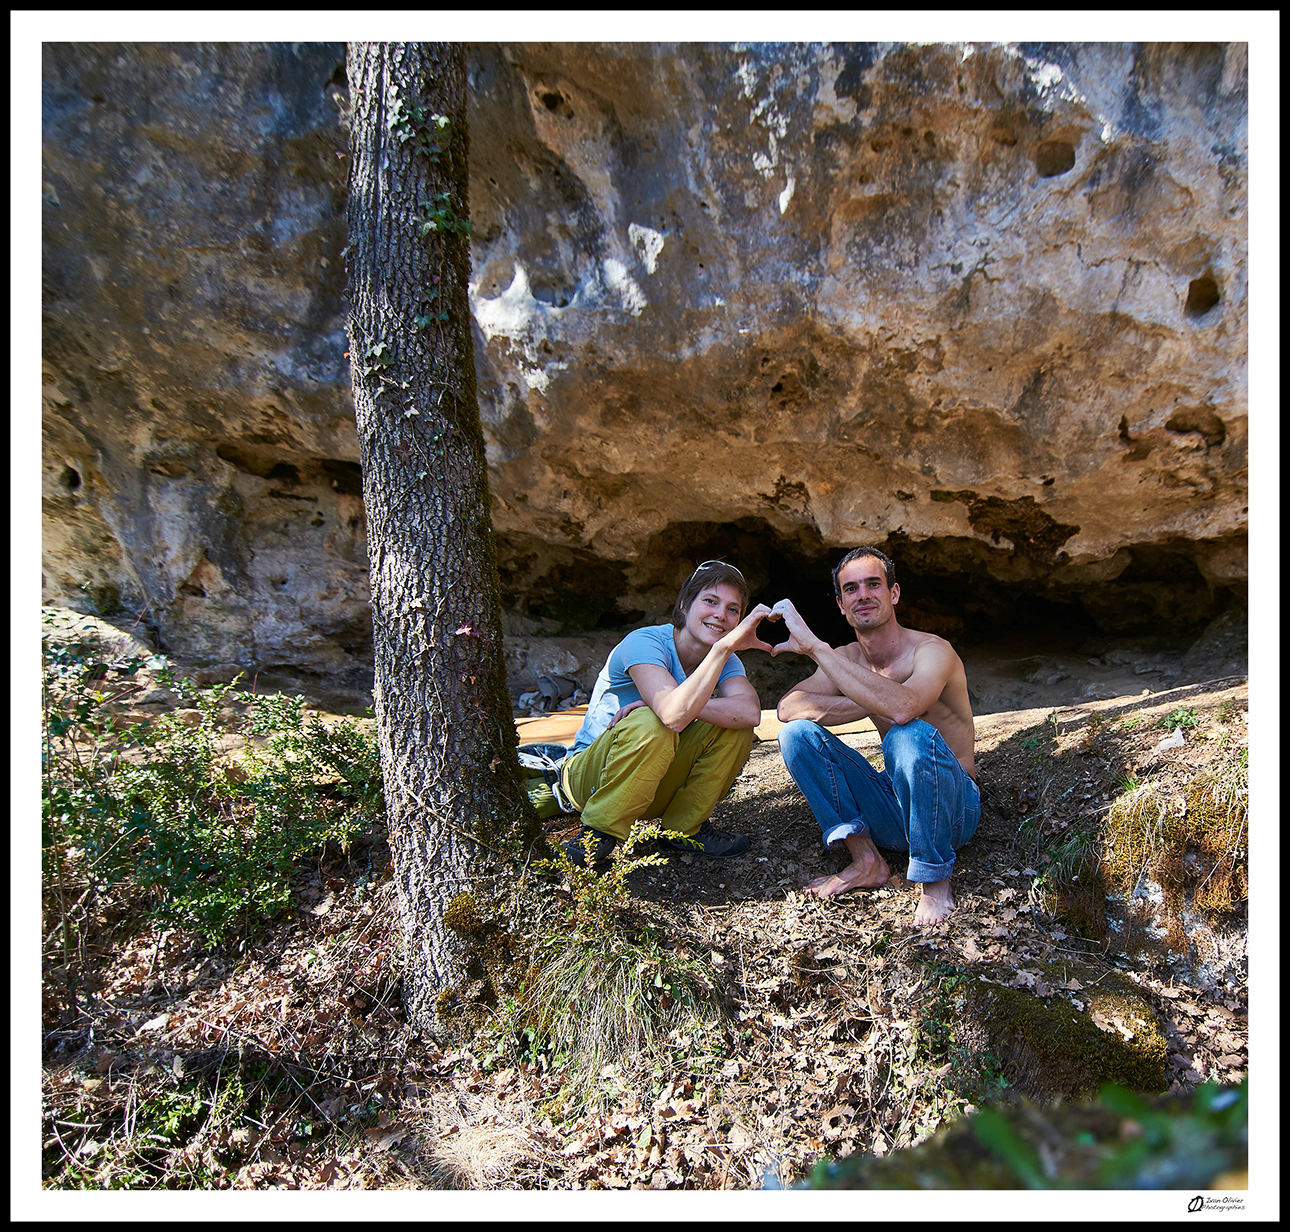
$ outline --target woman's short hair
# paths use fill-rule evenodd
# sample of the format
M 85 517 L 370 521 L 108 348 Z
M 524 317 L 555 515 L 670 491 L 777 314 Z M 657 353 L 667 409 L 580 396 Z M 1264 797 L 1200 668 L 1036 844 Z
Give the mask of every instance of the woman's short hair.
M 734 566 L 722 561 L 712 560 L 701 563 L 682 586 L 676 600 L 672 615 L 672 622 L 677 629 L 684 625 L 690 606 L 701 592 L 712 587 L 724 584 L 736 589 L 741 594 L 741 613 L 747 609 L 750 598 L 749 588 L 741 572 Z

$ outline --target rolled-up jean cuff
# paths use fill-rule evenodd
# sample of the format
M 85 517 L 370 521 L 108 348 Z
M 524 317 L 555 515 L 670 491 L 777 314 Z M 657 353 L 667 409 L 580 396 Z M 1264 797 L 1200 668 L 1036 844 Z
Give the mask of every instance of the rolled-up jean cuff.
M 909 861 L 906 876 L 907 881 L 919 883 L 927 883 L 950 879 L 954 867 L 953 863 L 945 864 L 937 864 L 927 863 L 911 857 Z
M 854 821 L 837 824 L 823 834 L 823 842 L 826 849 L 840 842 L 852 834 L 866 834 L 869 830 L 862 822 Z

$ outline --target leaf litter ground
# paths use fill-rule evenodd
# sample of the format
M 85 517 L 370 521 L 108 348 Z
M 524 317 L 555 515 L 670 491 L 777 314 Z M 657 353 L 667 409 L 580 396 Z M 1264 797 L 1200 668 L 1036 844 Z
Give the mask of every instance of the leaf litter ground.
M 1113 965 L 1136 983 L 1155 1009 L 1167 1040 L 1169 1088 L 1185 1092 L 1202 1081 L 1239 1082 L 1248 1067 L 1243 912 L 1220 923 L 1183 959 L 1163 951 L 1119 954 L 1114 934 L 1096 943 L 1046 912 L 1038 888 L 1046 856 L 1069 826 L 1104 813 L 1129 774 L 1181 785 L 1231 755 L 1230 728 L 1244 729 L 1247 686 L 1231 679 L 1159 694 L 979 717 L 977 748 L 984 803 L 981 827 L 956 863 L 954 916 L 932 930 L 907 931 L 917 895 L 894 852 L 890 885 L 823 902 L 801 892 L 802 883 L 845 862 L 820 848 L 818 829 L 771 742 L 759 744 L 713 824 L 750 837 L 748 853 L 722 862 L 687 855 L 631 875 L 638 908 L 717 973 L 725 1009 L 702 1038 L 674 1040 L 676 1060 L 645 1075 L 605 1070 L 598 1107 L 567 1111 L 560 1067 L 523 1061 L 505 1047 L 444 1051 L 412 1034 L 398 1005 L 398 930 L 385 836 L 374 830 L 343 858 L 325 859 L 296 872 L 297 914 L 240 952 L 205 952 L 193 936 L 149 934 L 99 954 L 97 984 L 74 1018 L 47 1005 L 44 1045 L 44 1160 L 52 1184 L 259 1188 L 740 1189 L 793 1184 L 821 1159 L 863 1150 L 880 1155 L 918 1143 L 983 1100 L 1004 1095 L 1006 1078 L 990 1058 L 957 1050 L 940 989 L 944 974 L 991 962 L 1015 972 L 1018 984 L 1034 987 L 1054 958 Z M 1180 747 L 1162 749 L 1159 719 L 1183 706 L 1196 712 Z M 140 1133 L 140 1117 L 152 1118 L 154 1150 L 136 1153 L 132 1172 L 112 1148 Z M 257 1092 L 236 1115 L 218 1116 L 221 1093 Z M 575 817 L 547 823 L 554 841 L 576 832 Z M 876 736 L 860 734 L 847 742 L 877 757 Z

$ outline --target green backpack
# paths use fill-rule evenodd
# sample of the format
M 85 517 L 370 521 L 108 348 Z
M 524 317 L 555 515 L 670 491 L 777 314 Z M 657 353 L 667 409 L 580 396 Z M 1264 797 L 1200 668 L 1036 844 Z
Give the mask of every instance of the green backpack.
M 553 743 L 534 743 L 519 746 L 517 751 L 527 794 L 539 817 L 544 820 L 558 814 L 578 811 L 563 789 L 561 782 L 562 763 L 570 752 L 565 745 Z

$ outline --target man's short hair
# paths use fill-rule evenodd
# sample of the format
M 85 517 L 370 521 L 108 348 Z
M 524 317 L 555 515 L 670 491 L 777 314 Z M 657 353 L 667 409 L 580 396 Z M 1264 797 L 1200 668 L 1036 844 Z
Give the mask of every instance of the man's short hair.
M 741 611 L 746 611 L 750 598 L 750 592 L 742 573 L 734 566 L 722 561 L 712 560 L 701 563 L 682 586 L 674 605 L 672 620 L 674 627 L 679 628 L 684 625 L 690 606 L 702 591 L 718 585 L 728 585 L 739 591 L 741 598 Z
M 861 546 L 851 550 L 839 561 L 833 571 L 833 585 L 836 599 L 842 598 L 838 578 L 842 568 L 853 561 L 868 557 L 876 558 L 883 566 L 888 587 L 894 587 L 896 578 L 896 569 L 895 562 L 879 549 L 869 546 Z

